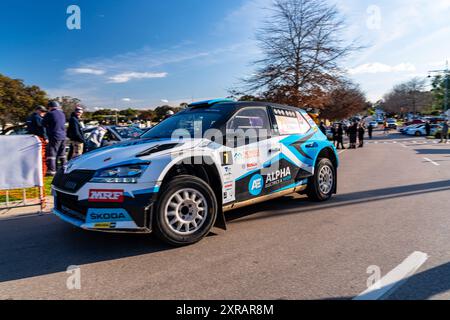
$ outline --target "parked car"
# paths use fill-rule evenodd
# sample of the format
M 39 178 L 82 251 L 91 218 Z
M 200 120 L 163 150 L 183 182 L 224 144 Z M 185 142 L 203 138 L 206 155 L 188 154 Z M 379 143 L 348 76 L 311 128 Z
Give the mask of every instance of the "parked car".
M 297 108 L 262 102 L 236 102 L 228 100 L 212 100 L 192 104 L 186 109 L 149 130 L 140 140 L 129 141 L 88 153 L 71 161 L 64 170 L 59 171 L 53 182 L 54 208 L 53 212 L 64 221 L 86 230 L 127 233 L 154 233 L 167 243 L 176 246 L 188 245 L 198 242 L 208 234 L 213 226 L 225 228 L 224 212 L 293 193 L 304 193 L 313 201 L 327 201 L 336 193 L 337 181 L 338 155 L 334 147 L 306 112 Z M 182 130 L 191 136 L 174 138 L 173 132 Z M 256 135 L 253 140 L 245 138 L 245 131 Z M 209 137 L 208 131 L 216 134 Z
M 421 119 L 416 119 L 409 121 L 405 123 L 406 126 L 417 125 L 425 124 L 425 121 Z
M 3 135 L 24 135 L 28 134 L 27 127 L 26 125 L 19 125 L 17 126 L 16 126 L 8 128 L 1 133 Z
M 417 124 L 413 125 L 405 126 L 399 129 L 399 132 L 403 134 L 406 134 L 407 131 L 413 128 L 415 128 L 420 126 L 423 124 Z
M 395 119 L 389 119 L 385 122 L 387 122 L 387 125 L 389 129 L 392 129 L 397 130 L 398 126 L 397 120 Z
M 408 129 L 407 129 L 405 133 L 408 135 L 421 136 L 426 136 L 426 126 L 423 124 L 421 125 L 412 126 Z M 442 130 L 442 126 L 434 124 L 432 124 L 431 127 L 430 135 L 433 136 L 439 131 Z
M 374 129 L 378 128 L 378 122 L 376 121 L 373 121 L 369 122 L 369 127 L 371 125 Z
M 92 134 L 100 127 L 96 126 L 92 127 L 88 127 L 83 130 L 83 133 L 87 142 L 85 148 L 85 153 L 96 149 L 102 147 L 113 145 L 117 143 L 140 138 L 144 131 L 136 127 L 130 126 L 131 127 L 117 126 L 102 126 L 106 131 L 106 133 L 100 142 L 99 141 L 100 145 L 97 145 L 97 141 L 94 142 L 93 139 L 94 139 Z

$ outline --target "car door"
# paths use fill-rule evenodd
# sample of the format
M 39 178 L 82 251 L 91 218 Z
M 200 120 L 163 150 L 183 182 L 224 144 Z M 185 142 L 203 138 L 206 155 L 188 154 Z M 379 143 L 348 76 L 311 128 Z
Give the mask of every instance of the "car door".
M 234 181 L 225 184 L 224 189 L 225 196 L 230 189 L 234 195 L 234 201 L 240 202 L 259 197 L 268 193 L 264 172 L 264 167 L 274 154 L 279 153 L 279 144 L 276 138 L 273 137 L 272 124 L 268 114 L 268 109 L 264 106 L 257 106 L 255 107 L 246 107 L 236 112 L 227 123 L 226 128 L 226 136 L 227 146 L 232 150 L 228 156 L 232 158 L 227 160 L 229 165 L 224 168 L 224 170 L 232 170 Z
M 317 128 L 313 120 L 304 112 L 290 108 L 276 107 L 270 108 L 273 115 L 275 129 L 279 135 L 280 152 L 277 159 L 271 160 L 278 163 L 279 170 L 284 171 L 289 170 L 291 179 L 283 181 L 278 187 L 278 192 L 287 188 L 300 186 L 306 183 L 306 179 L 314 174 L 314 160 L 320 148 L 320 142 L 317 138 L 317 135 L 321 134 Z

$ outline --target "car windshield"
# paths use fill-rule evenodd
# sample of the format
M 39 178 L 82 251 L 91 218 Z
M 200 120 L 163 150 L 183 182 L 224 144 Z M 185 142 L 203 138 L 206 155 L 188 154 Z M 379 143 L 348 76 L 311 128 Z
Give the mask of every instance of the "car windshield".
M 202 137 L 206 131 L 214 127 L 214 124 L 223 117 L 222 113 L 215 109 L 213 110 L 204 110 L 192 111 L 190 110 L 182 112 L 170 118 L 165 120 L 150 130 L 142 136 L 142 138 L 151 139 L 159 139 L 172 138 L 172 135 L 178 130 L 186 130 L 185 132 L 189 133 L 190 137 Z
M 140 137 L 143 133 L 144 132 L 140 129 L 136 127 L 115 127 L 113 128 L 121 138 L 122 139 L 126 140 L 129 139 L 136 139 Z

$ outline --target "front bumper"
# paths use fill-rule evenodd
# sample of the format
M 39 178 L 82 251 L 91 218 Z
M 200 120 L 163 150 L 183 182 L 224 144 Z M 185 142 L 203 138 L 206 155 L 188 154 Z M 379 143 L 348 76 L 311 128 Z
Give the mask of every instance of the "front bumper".
M 108 232 L 147 233 L 151 232 L 153 205 L 156 197 L 156 193 L 150 192 L 132 196 L 128 194 L 124 197 L 123 203 L 94 203 L 87 200 L 79 200 L 78 196 L 73 194 L 69 194 L 54 188 L 53 191 L 55 206 L 53 210 L 54 214 L 64 221 L 82 229 L 96 231 Z

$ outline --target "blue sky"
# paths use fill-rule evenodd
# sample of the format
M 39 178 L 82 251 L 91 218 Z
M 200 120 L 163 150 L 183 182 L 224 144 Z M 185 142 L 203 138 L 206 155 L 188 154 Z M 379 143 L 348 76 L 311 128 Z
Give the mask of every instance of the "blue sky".
M 154 107 L 167 102 L 176 106 L 179 102 L 226 96 L 227 90 L 239 84 L 239 79 L 252 73 L 251 63 L 260 54 L 254 39 L 254 32 L 267 11 L 263 9 L 271 4 L 271 0 L 127 0 L 80 0 L 64 1 L 1 0 L 0 8 L 0 72 L 11 77 L 24 79 L 26 83 L 39 85 L 52 96 L 70 95 L 80 98 L 91 109 L 102 106 L 135 107 Z M 426 76 L 429 69 L 443 68 L 446 59 L 450 58 L 450 0 L 393 0 L 389 1 L 332 0 L 347 18 L 347 39 L 357 38 L 368 47 L 343 62 L 351 77 L 358 82 L 371 100 L 377 100 L 394 84 L 416 76 Z M 75 4 L 81 8 L 81 30 L 68 30 L 66 26 L 67 6 Z

